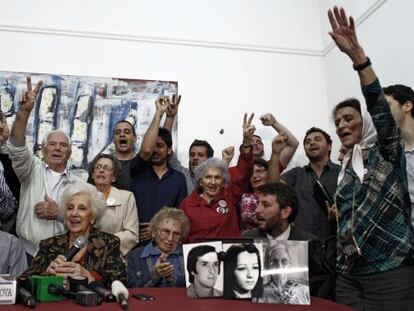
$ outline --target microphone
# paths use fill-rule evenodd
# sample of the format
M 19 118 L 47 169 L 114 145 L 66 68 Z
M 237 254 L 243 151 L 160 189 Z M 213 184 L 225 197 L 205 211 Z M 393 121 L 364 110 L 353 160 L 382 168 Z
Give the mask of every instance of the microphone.
M 70 287 L 69 291 L 72 292 L 86 291 L 90 291 L 90 289 L 88 287 L 88 280 L 86 277 L 78 276 L 69 276 L 68 279 Z
M 114 281 L 113 281 L 111 286 L 112 292 L 115 295 L 116 299 L 120 304 L 125 311 L 129 310 L 128 309 L 128 305 L 127 300 L 129 296 L 129 293 L 125 286 L 120 282 L 121 281 L 116 280 Z
M 30 308 L 35 308 L 36 306 L 36 302 L 32 295 L 31 295 L 29 291 L 22 287 L 19 287 L 19 299 L 21 300 L 22 304 Z
M 95 292 L 101 297 L 102 297 L 105 302 L 115 302 L 116 300 L 116 298 L 113 293 L 105 288 L 103 284 L 99 282 L 94 281 L 90 283 L 89 284 L 89 288 Z
M 80 250 L 85 246 L 86 242 L 86 240 L 84 236 L 79 236 L 74 242 L 72 246 L 66 254 L 65 256 L 67 261 L 71 261 L 73 258 L 77 253 Z
M 77 303 L 81 305 L 88 306 L 100 304 L 102 303 L 102 299 L 95 292 L 90 290 L 88 286 L 88 279 L 84 277 L 78 276 L 69 276 L 68 278 L 70 286 L 70 290 L 69 295 L 71 297 L 75 297 Z

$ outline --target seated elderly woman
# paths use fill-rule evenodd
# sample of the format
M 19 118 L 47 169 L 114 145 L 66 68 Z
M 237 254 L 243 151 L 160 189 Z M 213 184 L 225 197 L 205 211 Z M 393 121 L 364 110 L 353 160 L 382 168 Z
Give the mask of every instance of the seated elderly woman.
M 24 282 L 31 275 L 57 275 L 62 276 L 66 279 L 69 276 L 80 276 L 85 277 L 90 281 L 102 281 L 107 287 L 113 280 L 119 280 L 126 283 L 126 275 L 125 266 L 121 259 L 119 247 L 120 243 L 119 238 L 111 234 L 98 231 L 93 225 L 101 216 L 105 208 L 105 201 L 102 194 L 97 191 L 94 186 L 81 182 L 75 182 L 68 185 L 62 195 L 61 200 L 61 206 L 64 207 L 65 223 L 67 231 L 65 234 L 57 235 L 41 241 L 39 246 L 39 250 L 32 262 L 31 266 L 18 278 Z M 79 236 L 84 236 L 87 241 L 85 246 L 75 255 L 71 261 L 66 260 L 65 255 Z
M 253 116 L 252 114 L 247 122 L 247 116 L 245 113 L 243 125 L 243 144 L 240 148 L 240 154 L 237 167 L 239 173 L 232 180 L 229 185 L 229 175 L 227 165 L 221 160 L 214 158 L 207 159 L 196 167 L 195 172 L 195 176 L 198 188 L 193 191 L 191 195 L 186 198 L 181 202 L 180 207 L 186 214 L 190 220 L 191 226 L 188 241 L 193 243 L 198 238 L 227 237 L 240 237 L 240 232 L 236 206 L 242 195 L 247 189 L 253 166 L 251 141 L 255 128 L 251 123 Z
M 135 198 L 132 192 L 118 189 L 112 185 L 117 179 L 121 171 L 121 164 L 113 155 L 103 154 L 98 154 L 89 166 L 90 182 L 95 185 L 98 190 L 104 194 L 106 201 L 106 208 L 96 227 L 101 231 L 113 234 L 119 238 L 121 242 L 120 248 L 122 256 L 125 261 L 129 251 L 137 245 L 138 241 L 138 215 Z
M 233 299 L 251 299 L 253 296 L 257 298 L 262 296 L 262 292 L 263 284 L 261 274 L 261 263 L 259 250 L 257 248 L 254 244 L 234 244 L 227 249 L 224 261 L 224 298 Z
M 155 214 L 150 223 L 150 228 L 153 238 L 152 242 L 131 252 L 128 258 L 128 287 L 185 287 L 183 254 L 181 242 L 185 240 L 189 231 L 189 221 L 184 212 L 175 208 L 165 207 Z

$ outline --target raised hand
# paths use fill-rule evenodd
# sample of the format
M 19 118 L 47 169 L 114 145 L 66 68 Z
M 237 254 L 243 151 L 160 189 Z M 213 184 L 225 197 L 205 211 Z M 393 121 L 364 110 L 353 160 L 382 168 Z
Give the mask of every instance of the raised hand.
M 0 112 L 0 145 L 2 145 L 6 143 L 8 139 L 9 135 L 9 129 L 7 124 L 7 120 L 4 113 L 2 112 Z
M 286 146 L 286 144 L 288 137 L 287 137 L 286 133 L 282 132 L 274 138 L 272 142 L 272 153 L 275 154 L 279 155 Z
M 222 160 L 227 164 L 225 165 L 229 166 L 235 154 L 235 150 L 234 146 L 229 146 L 222 150 Z
M 252 138 L 254 133 L 256 129 L 252 122 L 254 115 L 254 113 L 253 113 L 248 117 L 247 118 L 247 113 L 244 114 L 243 123 L 243 145 L 246 147 L 251 146 L 252 142 Z
M 168 106 L 170 102 L 169 97 L 167 96 L 159 96 L 155 102 L 156 108 L 156 109 L 161 115 L 165 113 L 167 110 Z
M 24 91 L 20 94 L 19 103 L 19 109 L 20 111 L 24 111 L 30 114 L 31 110 L 33 109 L 36 97 L 43 83 L 42 81 L 39 81 L 34 89 L 32 89 L 32 86 L 31 77 L 27 77 L 27 87 L 25 91 Z
M 349 56 L 355 62 L 360 61 L 355 58 L 359 55 L 358 54 L 362 49 L 358 42 L 358 40 L 355 29 L 355 24 L 354 20 L 352 16 L 348 18 L 344 9 L 335 6 L 333 10 L 328 10 L 328 15 L 332 30 L 329 34 L 332 38 L 340 50 Z
M 277 122 L 275 117 L 270 113 L 267 113 L 263 115 L 259 118 L 264 126 L 270 126 L 275 127 L 276 122 Z
M 178 98 L 175 94 L 172 96 L 172 100 L 169 103 L 167 107 L 166 116 L 169 118 L 173 118 L 177 115 L 178 111 L 178 107 L 181 100 L 181 95 L 178 95 Z

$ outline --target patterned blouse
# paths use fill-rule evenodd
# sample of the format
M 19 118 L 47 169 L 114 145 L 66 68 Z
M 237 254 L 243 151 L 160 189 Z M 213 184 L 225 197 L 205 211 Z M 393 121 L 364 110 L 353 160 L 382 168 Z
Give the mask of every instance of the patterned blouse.
M 86 252 L 84 256 L 82 266 L 86 269 L 93 275 L 102 277 L 102 281 L 108 288 L 114 280 L 118 280 L 126 284 L 126 269 L 120 254 L 120 242 L 119 238 L 111 234 L 105 233 L 97 230 L 91 226 L 88 240 Z M 44 274 L 51 261 L 53 261 L 59 254 L 65 255 L 69 248 L 69 232 L 64 234 L 51 237 L 40 242 L 39 246 L 39 250 L 32 262 L 31 267 L 22 274 L 19 278 L 20 281 L 24 281 L 31 275 L 39 275 Z
M 252 193 L 244 193 L 240 201 L 240 206 L 241 228 L 241 233 L 242 235 L 246 232 L 257 227 L 256 222 L 255 211 L 259 203 L 257 194 Z

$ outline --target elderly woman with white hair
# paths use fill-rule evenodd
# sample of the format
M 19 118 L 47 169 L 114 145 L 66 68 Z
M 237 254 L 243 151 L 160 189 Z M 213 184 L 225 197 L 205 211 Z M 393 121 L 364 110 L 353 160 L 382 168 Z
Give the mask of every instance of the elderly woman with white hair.
M 243 194 L 247 189 L 253 166 L 252 153 L 252 145 L 251 143 L 255 128 L 251 123 L 254 115 L 252 114 L 248 120 L 245 113 L 243 124 L 243 144 L 240 148 L 240 154 L 237 166 L 239 174 L 229 182 L 229 175 L 227 165 L 222 161 L 215 158 L 211 158 L 198 165 L 195 171 L 195 176 L 198 187 L 186 198 L 181 202 L 180 207 L 186 214 L 190 221 L 190 233 L 188 238 L 188 242 L 193 242 L 200 238 L 227 237 L 240 237 L 239 223 L 237 213 L 237 204 Z
M 64 209 L 64 215 L 67 232 L 63 234 L 51 237 L 40 242 L 39 249 L 29 269 L 22 274 L 19 279 L 24 282 L 30 275 L 56 275 L 63 276 L 65 279 L 70 276 L 79 276 L 87 278 L 89 282 L 96 281 L 101 281 L 108 286 L 113 280 L 119 280 L 126 283 L 126 275 L 125 266 L 122 261 L 120 253 L 120 242 L 119 238 L 111 234 L 101 232 L 95 229 L 94 225 L 101 216 L 106 206 L 102 193 L 98 192 L 95 187 L 82 182 L 75 182 L 67 185 L 67 186 L 61 197 L 61 205 Z M 86 240 L 86 244 L 70 261 L 66 260 L 65 255 L 73 245 L 76 239 L 82 235 Z

